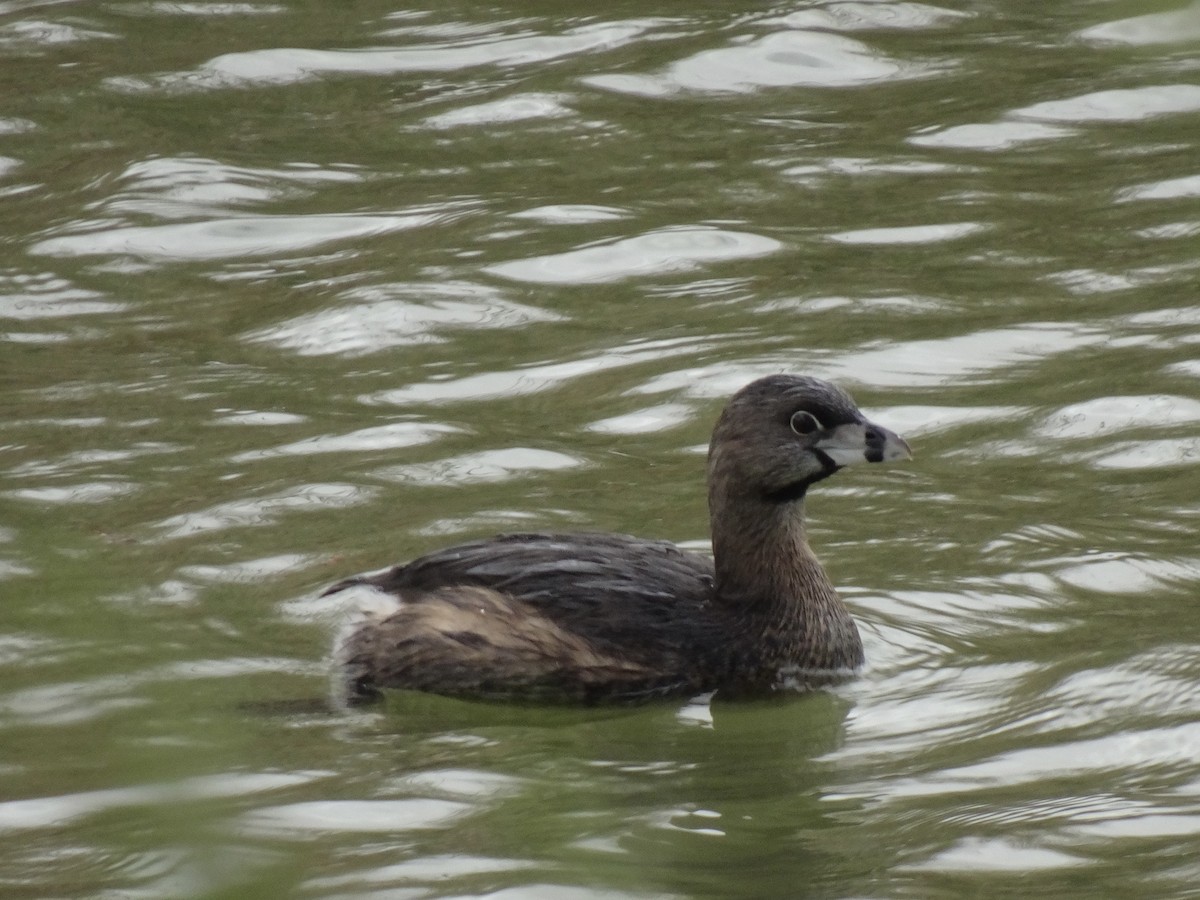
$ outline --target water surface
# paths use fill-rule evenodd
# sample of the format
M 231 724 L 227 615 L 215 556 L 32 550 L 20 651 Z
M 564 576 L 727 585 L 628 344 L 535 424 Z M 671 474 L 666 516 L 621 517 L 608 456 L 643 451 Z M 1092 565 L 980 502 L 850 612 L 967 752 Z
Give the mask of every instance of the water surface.
M 0 114 L 0 724 L 0 894 L 17 897 L 453 897 L 536 898 L 1191 896 L 1200 880 L 1200 656 L 1196 608 L 1200 506 L 1200 255 L 1200 13 L 1195 5 L 858 2 L 693 5 L 519 6 L 173 2 L 45 3 L 0 3 L 6 103 Z M 813 541 L 862 626 L 871 667 L 837 691 L 741 705 L 689 702 L 610 712 L 496 707 L 396 696 L 382 713 L 342 714 L 325 707 L 325 655 L 339 612 L 316 598 L 322 584 L 459 540 L 512 529 L 612 529 L 706 545 L 702 450 L 722 399 L 754 376 L 787 369 L 834 378 L 917 448 L 911 466 L 844 473 L 809 501 Z

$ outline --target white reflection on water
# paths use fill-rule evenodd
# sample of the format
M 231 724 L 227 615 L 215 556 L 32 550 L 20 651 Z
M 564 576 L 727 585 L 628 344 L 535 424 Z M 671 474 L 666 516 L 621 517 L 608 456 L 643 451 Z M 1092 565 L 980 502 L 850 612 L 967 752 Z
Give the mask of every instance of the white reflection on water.
M 414 530 L 414 534 L 427 538 L 434 539 L 443 544 L 456 537 L 468 534 L 474 535 L 518 531 L 545 530 L 555 527 L 577 529 L 584 518 L 574 511 L 562 509 L 540 509 L 535 512 L 518 509 L 484 509 L 464 516 L 436 518 Z
M 279 411 L 245 410 L 231 410 L 217 409 L 218 416 L 213 419 L 213 424 L 248 426 L 272 426 L 300 424 L 308 420 L 306 416 L 298 414 Z
M 394 833 L 417 829 L 445 827 L 476 808 L 470 804 L 445 800 L 421 798 L 374 800 L 333 800 L 311 801 L 260 809 L 246 815 L 242 820 L 241 829 L 250 834 L 308 840 L 312 832 L 373 833 Z
M 611 74 L 591 76 L 584 81 L 595 87 L 649 97 L 667 96 L 680 91 L 715 92 L 750 92 L 766 87 L 799 86 L 824 87 L 847 87 L 882 80 L 923 74 L 922 66 L 898 63 L 859 41 L 823 31 L 791 30 L 774 33 L 736 45 L 701 52 L 672 64 L 660 75 Z
M 948 849 L 935 854 L 928 859 L 900 868 L 916 871 L 974 872 L 983 871 L 1008 872 L 1019 874 L 1090 864 L 1090 859 L 1053 849 L 1031 846 L 1011 838 L 984 838 L 972 837 L 961 840 Z
M 1065 99 L 1041 102 L 1012 111 L 1014 116 L 1037 121 L 1066 122 L 1133 122 L 1165 115 L 1200 111 L 1200 85 L 1184 84 L 1167 84 L 1133 88 L 1092 92 Z
M 510 214 L 511 218 L 532 220 L 554 225 L 582 224 L 629 218 L 631 214 L 629 210 L 613 207 L 582 204 L 557 204 L 546 206 L 542 206 Z
M 1107 22 L 1080 30 L 1077 34 L 1078 38 L 1099 43 L 1114 43 L 1138 45 L 1168 44 L 1194 41 L 1200 38 L 1200 3 L 1194 2 L 1184 9 L 1158 12 Z
M 0 341 L 9 342 L 13 344 L 60 344 L 71 340 L 71 336 L 64 333 L 21 331 L 23 332 L 0 332 Z
M 928 160 L 884 159 L 834 157 L 805 163 L 784 169 L 782 174 L 801 182 L 812 183 L 815 176 L 844 175 L 934 174 L 972 171 L 969 167 L 952 165 Z
M 995 686 L 1015 684 L 1036 674 L 1038 668 L 1031 663 L 958 666 L 949 661 L 954 651 L 945 647 L 940 654 L 922 658 L 910 654 L 904 668 L 867 673 L 875 685 L 853 685 L 845 692 L 850 695 L 871 692 L 847 720 L 847 746 L 832 755 L 844 762 L 870 766 L 912 754 L 919 758 L 932 746 L 948 746 L 993 732 L 1003 720 L 1012 699 Z M 892 792 L 892 783 L 837 785 L 836 793 L 878 800 Z
M 585 426 L 586 430 L 602 434 L 629 435 L 659 432 L 682 424 L 691 419 L 695 412 L 689 405 L 674 403 L 665 403 L 593 422 Z
M 77 43 L 95 40 L 116 40 L 118 35 L 63 23 L 29 19 L 8 24 L 0 29 L 0 50 L 12 52 L 25 48 Z
M 1116 202 L 1126 202 L 1144 200 L 1164 200 L 1194 198 L 1200 197 L 1200 175 L 1191 175 L 1153 182 L 1128 188 L 1117 194 Z
M 407 47 L 336 49 L 271 48 L 220 55 L 190 72 L 172 73 L 151 78 L 113 77 L 105 83 L 116 90 L 211 89 L 292 83 L 332 73 L 383 75 L 404 72 L 451 72 L 481 66 L 528 66 L 560 58 L 616 49 L 642 35 L 651 22 L 628 21 L 588 24 L 557 35 L 508 36 L 499 35 L 440 44 L 426 42 Z
M 436 223 L 443 217 L 440 212 L 431 212 L 388 215 L 321 214 L 302 216 L 249 216 L 179 224 L 121 227 L 55 237 L 37 242 L 28 249 L 31 254 L 66 257 L 125 254 L 157 260 L 202 260 L 281 255 L 312 248 L 328 242 L 366 238 Z
M 1139 839 L 1158 837 L 1184 836 L 1193 837 L 1200 832 L 1200 813 L 1177 812 L 1173 813 L 1148 813 L 1140 815 L 1127 814 L 1117 819 L 1079 824 L 1069 829 L 1072 834 L 1110 840 L 1121 837 Z M 1183 881 L 1196 884 L 1194 876 Z
M 1185 397 L 1166 395 L 1145 395 L 1141 396 L 1119 396 L 1098 398 L 1067 406 L 1052 414 L 1033 429 L 1039 436 L 1063 439 L 1074 438 L 1091 438 L 1116 431 L 1150 427 L 1199 423 L 1200 419 L 1200 401 Z
M 1160 308 L 1149 311 L 1132 313 L 1115 319 L 1113 325 L 1137 328 L 1176 328 L 1186 330 L 1186 337 L 1192 337 L 1195 329 L 1200 326 L 1200 306 L 1185 306 Z
M 1097 326 L 1069 323 L 1032 323 L 1016 327 L 964 333 L 945 338 L 893 342 L 873 341 L 858 349 L 850 349 L 838 353 L 807 351 L 802 371 L 849 385 L 857 383 L 885 387 L 926 387 L 999 378 L 1004 371 L 1025 362 L 1039 361 L 1109 341 L 1109 336 Z M 732 362 L 718 362 L 671 371 L 650 379 L 632 391 L 636 393 L 679 393 L 692 397 L 726 397 L 756 377 L 782 371 L 796 371 L 798 353 L 790 352 Z
M 1166 559 L 1112 552 L 1054 561 L 1056 577 L 1078 588 L 1102 594 L 1146 594 L 1163 591 L 1173 585 L 1189 588 L 1196 587 L 1200 579 L 1200 559 Z
M 63 727 L 101 719 L 117 711 L 147 705 L 151 701 L 137 692 L 155 683 L 216 678 L 233 678 L 259 673 L 288 673 L 294 675 L 314 675 L 320 667 L 312 662 L 276 657 L 232 657 L 218 659 L 184 659 L 140 670 L 82 680 L 44 684 L 0 694 L 0 717 L 6 717 L 13 724 Z M 111 602 L 121 602 L 129 597 L 101 598 Z
M 310 771 L 282 773 L 229 773 L 191 778 L 176 783 L 146 784 L 132 787 L 13 801 L 0 803 L 0 832 L 38 828 L 60 827 L 78 818 L 118 808 L 146 805 L 164 805 L 201 800 L 242 797 L 308 783 L 329 776 L 329 772 Z
M 1172 223 L 1140 229 L 1135 232 L 1138 236 L 1159 240 L 1168 240 L 1189 239 L 1200 236 L 1200 221 L 1189 221 Z
M 1026 143 L 1068 137 L 1074 133 L 1072 129 L 1042 123 L 1001 120 L 997 122 L 959 125 L 916 134 L 909 139 L 909 143 L 922 147 L 999 151 L 1014 148 Z
M 990 123 L 973 123 L 946 127 L 914 135 L 908 142 L 920 146 L 971 149 L 994 151 L 1008 149 L 1033 141 L 1067 138 L 1076 132 L 1062 123 L 1132 122 L 1159 116 L 1200 110 L 1200 85 L 1169 84 L 1126 89 L 1093 92 L 1060 100 L 1044 101 L 1010 111 L 1003 119 Z
M 1173 438 L 1115 445 L 1111 452 L 1091 458 L 1091 465 L 1103 469 L 1152 469 L 1166 467 L 1191 466 L 1200 464 L 1200 437 Z
M 90 504 L 103 503 L 118 497 L 126 496 L 139 490 L 141 486 L 132 482 L 109 481 L 92 482 L 19 489 L 7 492 L 8 496 L 24 501 L 42 504 Z
M 969 424 L 984 422 L 1008 422 L 1019 421 L 1028 415 L 1028 410 L 1019 407 L 999 406 L 980 406 L 960 407 L 903 405 L 880 409 L 864 408 L 863 412 L 873 421 L 886 422 L 887 427 L 907 437 L 918 434 L 925 435 Z
M 179 445 L 146 441 L 133 443 L 119 450 L 104 448 L 91 448 L 70 451 L 54 458 L 33 460 L 16 465 L 5 473 L 10 476 L 23 478 L 95 471 L 108 464 L 132 460 L 149 455 L 175 452 L 180 449 Z M 84 429 L 95 429 L 107 424 L 107 420 L 99 419 L 59 420 L 21 423 L 28 425 L 37 424 L 66 426 Z
M 515 328 L 534 323 L 561 321 L 567 317 L 551 311 L 506 300 L 497 288 L 464 282 L 381 285 L 347 291 L 344 296 L 347 303 L 314 312 L 243 335 L 245 340 L 273 344 L 306 356 L 342 354 L 362 355 L 393 347 L 442 342 L 450 338 L 442 333 L 465 328 L 478 330 Z
M 233 462 L 241 462 L 291 456 L 303 456 L 327 453 L 345 453 L 373 451 L 418 446 L 432 442 L 445 435 L 462 433 L 462 429 L 440 423 L 405 421 L 361 429 L 345 434 L 315 436 L 277 447 L 240 453 L 230 457 Z
M 577 468 L 586 464 L 583 459 L 563 453 L 529 447 L 513 447 L 480 451 L 427 463 L 402 465 L 378 469 L 373 473 L 378 477 L 391 481 L 429 486 L 466 485 L 501 482 L 526 476 L 531 473 L 563 470 Z
M 842 296 L 824 296 L 820 297 L 796 297 L 767 300 L 753 306 L 756 312 L 765 313 L 786 311 L 801 314 L 821 314 L 836 310 L 842 315 L 871 316 L 898 314 L 914 315 L 944 312 L 950 301 L 929 297 L 892 296 L 857 297 Z
M 574 115 L 574 111 L 566 103 L 566 94 L 523 93 L 485 103 L 461 107 L 427 117 L 423 123 L 428 128 L 450 128 L 468 126 L 500 125 L 537 119 L 555 119 Z
M 331 888 L 346 888 L 358 885 L 369 885 L 376 887 L 383 883 L 409 884 L 430 882 L 441 883 L 454 878 L 514 871 L 536 867 L 538 863 L 518 859 L 481 857 L 462 854 L 425 855 L 400 863 L 363 870 L 352 875 L 336 876 L 314 879 L 308 883 L 308 887 L 324 890 Z M 422 892 L 413 896 L 429 896 Z
M 195 565 L 181 567 L 178 571 L 181 576 L 212 582 L 225 583 L 249 583 L 260 582 L 278 574 L 303 568 L 313 564 L 316 560 L 312 555 L 292 553 L 220 565 Z
M 1145 721 L 1147 717 L 1186 718 L 1194 715 L 1199 693 L 1196 684 L 1200 664 L 1192 644 L 1163 645 L 1114 664 L 1071 672 L 1043 693 L 1041 704 L 1055 712 L 1040 725 L 1041 730 L 1081 728 L 1117 721 Z
M 402 405 L 413 403 L 436 403 L 458 400 L 480 400 L 511 397 L 546 391 L 583 376 L 642 363 L 699 352 L 712 345 L 709 340 L 677 339 L 652 341 L 637 341 L 603 350 L 599 355 L 561 362 L 530 365 L 526 368 L 487 373 L 440 381 L 428 381 L 363 397 L 363 402 Z
M 484 272 L 519 281 L 547 284 L 576 284 L 599 283 L 646 275 L 686 272 L 707 263 L 761 257 L 775 252 L 783 246 L 780 242 L 764 236 L 709 227 L 691 226 L 663 229 L 613 241 L 588 246 L 566 252 L 486 266 Z
M 33 120 L 14 117 L 0 117 L 0 135 L 16 134 L 20 134 L 35 130 L 39 127 Z
M 901 342 L 844 353 L 835 360 L 817 365 L 817 373 L 839 380 L 883 386 L 934 386 L 956 380 L 998 378 L 1003 371 L 1023 362 L 1041 360 L 1107 341 L 1107 336 L 1097 328 L 1069 323 L 1032 323 L 1019 327 L 981 331 L 937 339 Z
M 1048 275 L 1047 280 L 1059 283 L 1075 294 L 1102 294 L 1128 290 L 1146 285 L 1177 281 L 1181 275 L 1189 276 L 1200 264 L 1191 260 L 1170 266 L 1152 266 L 1126 269 L 1115 272 L 1108 272 L 1090 268 L 1069 269 Z
M 116 312 L 126 309 L 126 304 L 106 299 L 97 291 L 81 288 L 50 272 L 36 273 L 11 271 L 0 273 L 0 318 L 27 320 Z
M 948 24 L 972 17 L 972 13 L 948 9 L 917 2 L 863 2 L 859 0 L 834 1 L 815 8 L 806 8 L 779 18 L 764 20 L 763 24 L 781 24 L 794 28 L 815 28 L 842 31 L 896 29 L 924 29 Z
M 217 504 L 201 511 L 172 516 L 152 526 L 159 531 L 158 540 L 172 540 L 230 528 L 264 526 L 274 522 L 284 513 L 347 507 L 364 503 L 377 492 L 373 489 L 353 484 L 319 483 L 302 485 L 265 497 L 241 499 Z
M 866 229 L 833 233 L 829 235 L 829 239 L 840 243 L 853 244 L 908 244 L 931 243 L 962 238 L 979 232 L 989 227 L 982 223 L 964 222 L 940 224 Z
M 446 900 L 674 900 L 682 895 L 664 893 L 648 893 L 640 891 L 612 890 L 540 881 L 489 892 L 485 895 L 469 894 L 450 895 Z
M 901 777 L 886 784 L 864 785 L 859 788 L 873 797 L 882 794 L 888 798 L 925 797 L 1003 788 L 1068 778 L 1092 778 L 1101 773 L 1117 774 L 1156 767 L 1185 767 L 1191 765 L 1200 742 L 1200 723 L 1185 723 L 1173 726 L 1116 732 L 1096 739 L 1062 740 L 1053 745 L 1022 748 L 994 755 L 986 760 L 910 778 Z
M 522 785 L 522 780 L 514 776 L 476 769 L 430 769 L 401 776 L 388 783 L 384 789 L 390 791 L 432 793 L 459 799 L 490 798 L 518 793 Z
M 168 0 L 157 0 L 144 4 L 145 12 L 157 15 L 198 16 L 225 16 L 274 15 L 285 11 L 287 7 L 266 3 L 210 2 L 199 3 L 182 0 L 175 2 Z M 126 5 L 131 10 L 138 11 L 140 5 L 131 3 Z
M 0 665 L 8 666 L 36 659 L 45 660 L 53 657 L 55 645 L 50 639 L 43 637 L 38 637 L 10 633 L 0 635 Z M 0 766 L 0 771 L 6 770 L 8 765 Z
M 164 218 L 194 218 L 201 213 L 210 214 L 233 207 L 263 203 L 297 193 L 299 188 L 329 183 L 342 184 L 362 181 L 367 173 L 351 167 L 332 168 L 298 164 L 274 167 L 237 166 L 204 157 L 183 156 L 150 158 L 132 163 L 118 176 L 122 188 L 97 207 L 109 213 L 143 213 Z

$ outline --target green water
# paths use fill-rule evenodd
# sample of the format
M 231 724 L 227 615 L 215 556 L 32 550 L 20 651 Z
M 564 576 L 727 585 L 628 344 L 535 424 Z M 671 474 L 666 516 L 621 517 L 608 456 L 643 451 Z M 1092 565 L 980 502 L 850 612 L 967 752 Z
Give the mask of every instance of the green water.
M 1200 566 L 1194 537 L 1200 517 L 1200 10 L 1130 2 L 920 4 L 897 2 L 394 6 L 383 3 L 11 2 L 0 4 L 0 895 L 7 897 L 733 898 L 1186 897 L 1200 884 Z M 327 708 L 325 655 L 342 613 L 316 597 L 323 584 L 452 542 L 508 529 L 606 529 L 704 544 L 703 446 L 722 399 L 755 376 L 783 369 L 835 378 L 916 448 L 911 465 L 843 473 L 810 500 L 813 543 L 860 621 L 871 668 L 837 691 L 745 705 L 688 703 L 603 712 L 502 708 L 401 695 L 382 712 L 343 714 Z

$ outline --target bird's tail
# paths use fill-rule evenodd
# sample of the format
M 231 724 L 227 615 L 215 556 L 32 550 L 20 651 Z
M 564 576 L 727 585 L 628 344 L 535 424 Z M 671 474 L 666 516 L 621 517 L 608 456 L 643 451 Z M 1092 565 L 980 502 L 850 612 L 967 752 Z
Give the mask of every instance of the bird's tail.
M 379 699 L 380 693 L 375 683 L 375 666 L 379 624 L 397 611 L 401 605 L 400 599 L 369 584 L 357 581 L 335 586 L 327 592 L 340 594 L 346 610 L 345 618 L 334 639 L 331 654 L 331 696 L 335 707 L 346 708 L 363 705 Z

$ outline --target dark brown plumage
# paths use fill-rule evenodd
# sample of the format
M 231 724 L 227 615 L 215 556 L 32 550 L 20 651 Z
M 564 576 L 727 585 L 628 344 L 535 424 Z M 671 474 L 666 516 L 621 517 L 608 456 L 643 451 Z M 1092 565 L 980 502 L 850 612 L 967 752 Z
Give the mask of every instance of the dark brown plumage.
M 613 534 L 510 534 L 441 550 L 378 574 L 347 579 L 325 593 L 366 588 L 387 608 L 364 614 L 335 646 L 340 692 L 350 704 L 370 700 L 383 688 L 403 688 L 455 696 L 581 703 L 629 702 L 715 690 L 732 694 L 750 694 L 829 681 L 852 673 L 864 660 L 857 628 L 805 539 L 804 500 L 808 487 L 853 462 L 905 459 L 910 450 L 901 437 L 867 421 L 844 391 L 819 379 L 777 374 L 751 383 L 732 398 L 716 423 L 709 451 L 708 490 L 714 559 L 684 551 L 669 543 Z

